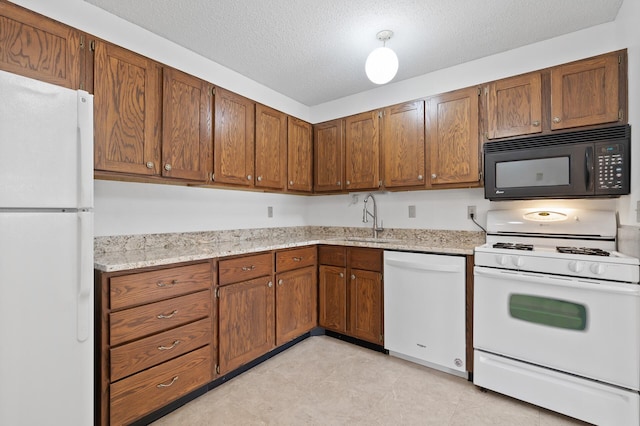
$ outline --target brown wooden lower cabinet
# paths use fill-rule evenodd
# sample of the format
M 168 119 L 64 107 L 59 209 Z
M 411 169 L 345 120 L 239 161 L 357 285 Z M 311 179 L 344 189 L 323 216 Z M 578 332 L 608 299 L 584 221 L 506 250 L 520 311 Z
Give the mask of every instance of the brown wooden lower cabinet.
M 347 333 L 347 295 L 346 272 L 346 267 L 327 265 L 319 265 L 319 325 L 327 329 L 341 333 Z
M 275 320 L 276 328 L 276 345 L 282 345 L 314 328 L 317 324 L 317 269 L 314 265 L 302 268 L 284 272 L 276 276 L 276 316 Z

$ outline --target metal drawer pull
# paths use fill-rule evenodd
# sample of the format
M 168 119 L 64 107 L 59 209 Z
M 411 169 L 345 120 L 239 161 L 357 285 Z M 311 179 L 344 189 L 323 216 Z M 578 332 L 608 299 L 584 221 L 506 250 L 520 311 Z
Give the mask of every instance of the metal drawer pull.
M 166 315 L 162 314 L 157 315 L 157 318 L 160 319 L 168 319 L 173 317 L 178 311 L 179 310 L 175 310 L 170 314 Z
M 341 272 L 339 275 L 341 278 L 344 277 L 344 273 Z
M 164 388 L 172 386 L 178 378 L 180 376 L 174 376 L 171 381 L 167 384 L 163 383 L 156 385 L 157 388 Z
M 250 265 L 252 266 L 244 266 L 242 267 L 242 271 L 250 271 L 255 269 L 255 265 Z
M 280 286 L 283 285 L 283 281 L 281 278 L 278 282 L 279 287 Z
M 172 345 L 167 347 L 165 346 L 160 346 L 156 349 L 163 351 L 166 350 L 170 350 L 176 347 L 182 341 L 178 340 L 175 340 Z
M 357 278 L 356 277 L 353 273 L 351 276 L 352 281 L 353 280 Z
M 300 262 L 302 259 L 302 257 L 293 257 L 293 261 L 298 262 Z
M 178 280 L 173 280 L 169 283 L 165 283 L 161 281 L 157 282 L 157 286 L 161 288 L 172 287 L 178 284 Z

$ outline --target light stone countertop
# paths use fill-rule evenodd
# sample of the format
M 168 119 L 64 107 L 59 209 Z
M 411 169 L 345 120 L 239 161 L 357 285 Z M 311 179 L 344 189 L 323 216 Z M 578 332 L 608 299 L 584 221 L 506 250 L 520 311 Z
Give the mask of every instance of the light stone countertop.
M 271 228 L 247 230 L 219 231 L 173 234 L 163 234 L 105 237 L 95 237 L 94 268 L 104 272 L 111 272 L 230 256 L 318 244 L 326 244 L 378 248 L 394 250 L 463 255 L 472 255 L 474 247 L 484 244 L 484 236 L 483 232 L 401 229 L 388 230 L 376 241 L 372 241 L 369 229 L 361 228 L 294 227 L 296 228 Z

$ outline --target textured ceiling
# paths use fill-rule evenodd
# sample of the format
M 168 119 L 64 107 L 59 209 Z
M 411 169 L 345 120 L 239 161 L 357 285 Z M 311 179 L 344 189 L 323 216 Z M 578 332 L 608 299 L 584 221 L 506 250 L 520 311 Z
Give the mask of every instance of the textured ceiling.
M 614 20 L 623 0 L 371 0 L 84 0 L 172 41 L 306 105 L 311 106 L 375 88 L 366 78 L 364 66 L 367 55 L 382 44 L 374 37 L 379 30 L 391 29 L 395 35 L 386 45 L 398 53 L 399 71 L 392 83 L 592 26 Z

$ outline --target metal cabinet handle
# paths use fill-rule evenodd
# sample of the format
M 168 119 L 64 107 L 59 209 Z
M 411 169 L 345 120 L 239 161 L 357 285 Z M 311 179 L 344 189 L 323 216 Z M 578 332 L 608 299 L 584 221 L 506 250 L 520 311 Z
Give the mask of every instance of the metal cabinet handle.
M 171 346 L 158 346 L 158 348 L 157 349 L 162 351 L 174 349 L 181 341 L 179 340 L 175 340 Z
M 153 169 L 154 167 L 154 163 L 150 161 L 146 163 L 146 167 L 149 169 Z
M 273 282 L 271 281 L 268 282 L 268 286 L 270 289 L 273 285 Z
M 560 117 L 554 117 L 553 120 L 554 123 L 560 123 L 561 121 Z
M 339 181 L 335 184 L 338 186 L 342 185 L 341 184 L 341 181 Z
M 255 270 L 255 265 L 250 265 L 252 266 L 244 266 L 242 267 L 242 271 L 250 271 Z
M 540 121 L 538 120 L 536 120 L 532 122 L 532 124 L 535 128 L 536 127 L 540 126 Z
M 344 277 L 344 273 L 341 272 L 339 275 L 342 279 Z
M 353 273 L 351 276 L 352 281 L 353 280 L 357 278 L 356 277 Z
M 438 178 L 437 177 L 437 176 L 435 173 L 431 175 L 432 179 Z
M 174 310 L 171 314 L 165 315 L 166 314 L 161 314 L 157 315 L 157 318 L 160 319 L 168 319 L 173 317 L 178 311 L 179 310 Z
M 253 179 L 252 178 L 252 175 L 248 175 L 247 178 L 249 180 Z
M 160 281 L 157 282 L 157 287 L 163 288 L 172 287 L 179 283 L 178 280 L 172 280 L 171 282 L 167 283 Z
M 350 181 L 348 179 L 346 182 L 346 185 L 350 185 Z
M 172 170 L 172 166 L 171 165 L 167 163 L 167 164 L 164 165 L 164 169 L 167 171 L 171 171 Z
M 278 284 L 279 286 L 283 285 L 283 280 L 281 279 L 279 279 Z
M 289 181 L 289 185 L 294 185 L 294 181 L 290 180 L 292 181 Z
M 302 261 L 303 258 L 301 257 L 293 257 L 293 261 L 295 262 L 299 262 Z
M 174 376 L 171 381 L 167 384 L 163 383 L 156 385 L 157 388 L 164 388 L 172 386 L 177 380 L 179 376 Z
M 260 181 L 258 182 L 262 181 L 262 176 L 258 176 L 257 179 L 257 181 Z
M 418 175 L 418 180 L 422 181 L 423 179 L 423 175 Z

